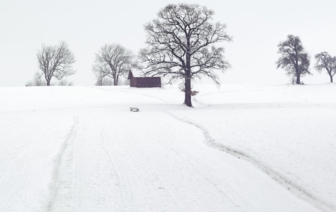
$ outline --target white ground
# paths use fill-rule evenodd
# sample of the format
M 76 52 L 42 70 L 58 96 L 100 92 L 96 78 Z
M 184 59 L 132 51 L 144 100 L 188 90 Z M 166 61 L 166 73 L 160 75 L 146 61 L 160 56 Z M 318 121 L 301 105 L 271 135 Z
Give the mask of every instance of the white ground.
M 286 85 L 223 86 L 220 90 L 212 86 L 195 87 L 201 92 L 194 100 L 195 109 L 182 106 L 183 94 L 174 88 L 160 89 L 134 89 L 126 87 L 52 87 L 0 88 L 0 211 L 9 212 L 69 211 L 82 212 L 117 211 L 152 211 L 253 212 L 295 212 L 336 211 L 336 84 L 298 86 Z M 132 106 L 141 108 L 141 112 L 133 113 L 128 110 Z

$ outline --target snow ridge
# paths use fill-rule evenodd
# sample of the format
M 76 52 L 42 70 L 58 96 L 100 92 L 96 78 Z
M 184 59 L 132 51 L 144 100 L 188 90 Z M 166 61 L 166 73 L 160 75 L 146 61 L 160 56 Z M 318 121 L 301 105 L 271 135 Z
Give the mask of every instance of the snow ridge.
M 227 153 L 233 156 L 247 161 L 251 163 L 268 175 L 274 180 L 284 187 L 290 192 L 299 198 L 311 204 L 318 209 L 324 212 L 332 212 L 336 211 L 336 207 L 335 206 L 320 199 L 311 193 L 294 182 L 288 179 L 261 161 L 257 159 L 252 157 L 244 152 L 228 146 L 219 143 L 214 140 L 206 129 L 198 124 L 184 118 L 179 117 L 168 112 L 164 112 L 169 115 L 175 119 L 182 122 L 193 126 L 199 129 L 203 132 L 207 146 L 214 148 Z

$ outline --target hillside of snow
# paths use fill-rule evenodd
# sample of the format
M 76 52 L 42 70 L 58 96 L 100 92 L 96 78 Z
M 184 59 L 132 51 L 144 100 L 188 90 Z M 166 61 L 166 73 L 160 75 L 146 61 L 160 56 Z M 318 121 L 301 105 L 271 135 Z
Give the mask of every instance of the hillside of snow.
M 224 85 L 219 88 L 209 85 L 196 85 L 194 89 L 201 92 L 193 98 L 194 109 L 182 105 L 184 95 L 176 87 L 139 89 L 126 87 L 35 87 L 0 88 L 0 212 L 34 212 L 59 211 L 102 212 L 108 211 L 125 212 L 146 211 L 255 212 L 331 212 L 336 210 L 336 84 L 315 84 L 302 86 L 292 85 Z M 129 107 L 139 107 L 141 112 L 130 112 Z

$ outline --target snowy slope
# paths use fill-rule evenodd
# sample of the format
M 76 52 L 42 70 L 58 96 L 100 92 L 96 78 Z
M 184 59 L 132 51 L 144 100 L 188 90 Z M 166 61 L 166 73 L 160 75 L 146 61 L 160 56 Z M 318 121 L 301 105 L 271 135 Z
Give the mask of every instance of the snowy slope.
M 195 108 L 187 108 L 181 104 L 184 95 L 175 88 L 159 89 L 137 89 L 125 87 L 52 87 L 0 88 L 0 211 L 152 211 L 246 211 L 250 212 L 289 211 L 335 211 L 336 199 L 336 171 L 333 165 L 336 161 L 335 132 L 336 108 L 336 86 L 327 84 L 304 86 L 267 85 L 224 86 L 219 89 L 212 86 L 199 86 L 200 94 L 194 99 Z M 130 105 L 142 109 L 138 114 L 129 111 Z

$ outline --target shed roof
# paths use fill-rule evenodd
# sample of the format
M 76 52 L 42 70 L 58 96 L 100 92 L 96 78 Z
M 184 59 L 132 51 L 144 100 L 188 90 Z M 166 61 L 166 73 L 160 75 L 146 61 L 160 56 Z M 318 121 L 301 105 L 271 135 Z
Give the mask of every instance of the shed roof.
M 141 74 L 140 70 L 134 69 L 133 69 L 129 71 L 128 79 L 132 78 L 133 77 L 142 77 Z

